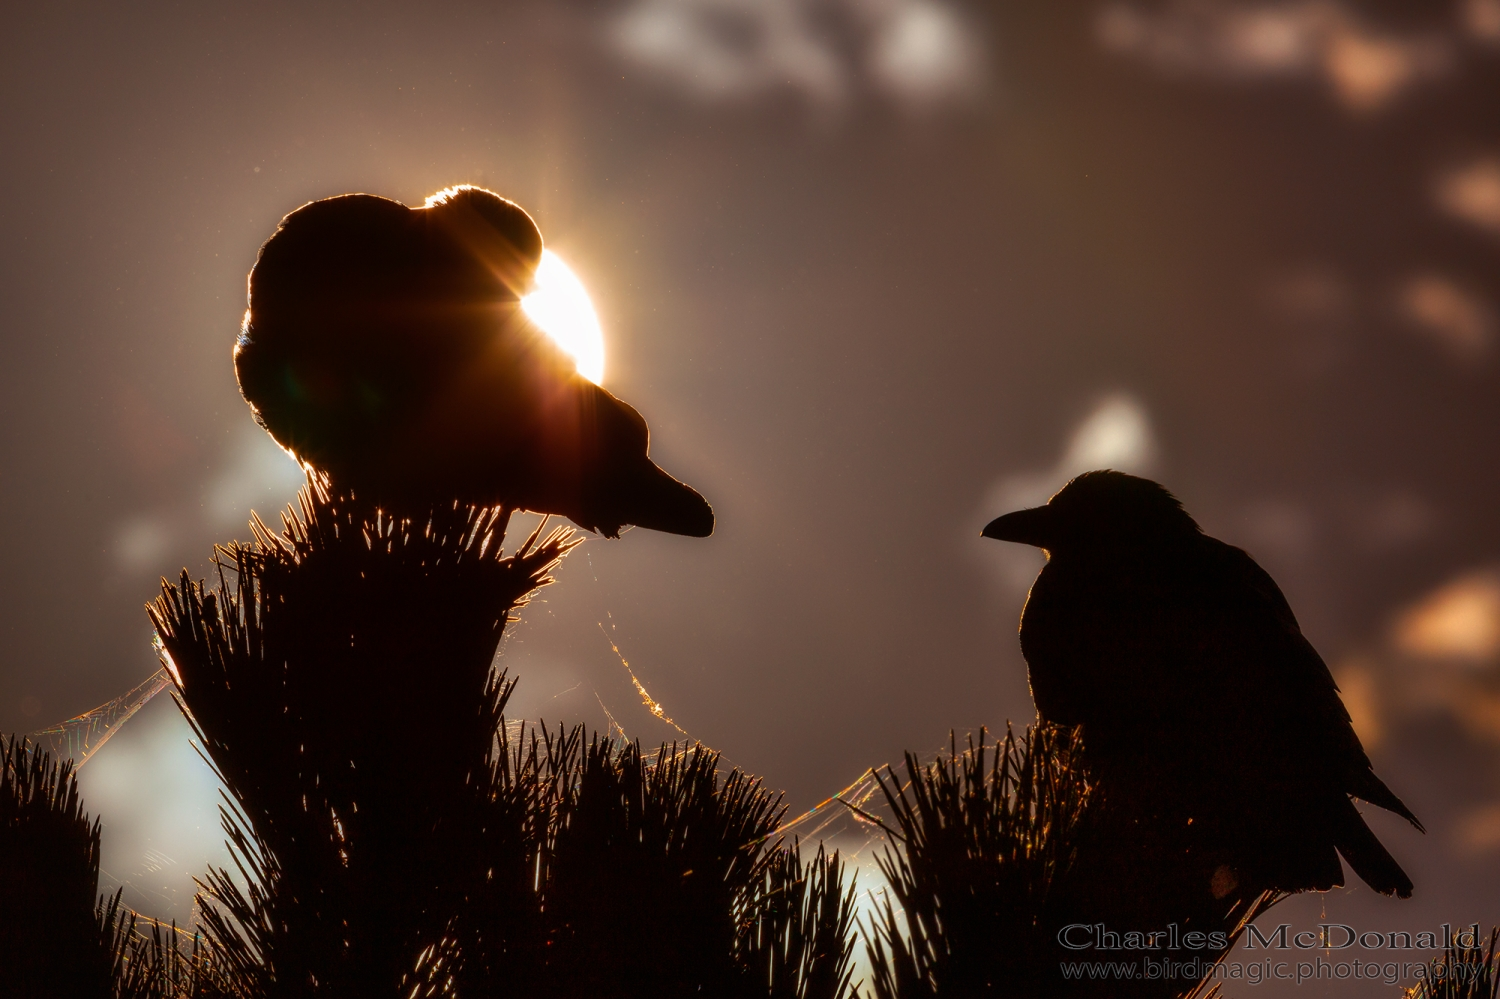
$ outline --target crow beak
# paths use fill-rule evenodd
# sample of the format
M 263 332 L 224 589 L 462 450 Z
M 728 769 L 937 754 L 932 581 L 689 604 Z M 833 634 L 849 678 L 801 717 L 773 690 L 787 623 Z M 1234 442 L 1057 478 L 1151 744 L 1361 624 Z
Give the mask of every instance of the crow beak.
M 1035 546 L 1041 548 L 1048 548 L 1051 544 L 1053 513 L 1047 505 L 1009 513 L 993 520 L 984 527 L 981 533 L 983 537 Z
M 625 504 L 630 508 L 627 522 L 643 528 L 691 537 L 708 537 L 713 533 L 715 520 L 712 508 L 696 490 L 674 478 L 646 458 L 644 468 L 638 469 L 628 491 L 629 499 Z

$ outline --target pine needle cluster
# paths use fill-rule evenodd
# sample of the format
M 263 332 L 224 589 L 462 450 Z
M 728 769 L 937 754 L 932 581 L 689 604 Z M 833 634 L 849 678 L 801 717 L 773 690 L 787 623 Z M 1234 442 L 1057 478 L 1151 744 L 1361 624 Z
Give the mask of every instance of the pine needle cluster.
M 1059 967 L 1066 962 L 1120 960 L 1107 953 L 1071 951 L 1062 946 L 1058 931 L 1071 924 L 1164 932 L 1174 923 L 1177 934 L 1218 932 L 1225 945 L 1188 954 L 1207 967 L 1227 953 L 1247 924 L 1284 896 L 1273 892 L 1216 890 L 1193 856 L 1151 817 L 1139 814 L 1134 799 L 1112 794 L 1090 767 L 1079 731 L 1040 724 L 988 747 L 984 730 L 961 751 L 953 739 L 948 754 L 925 766 L 907 753 L 904 784 L 890 767 L 876 773 L 893 824 L 886 827 L 893 841 L 878 862 L 891 894 L 866 931 L 875 999 L 927 999 L 940 996 L 1035 995 L 1176 997 L 1199 989 L 1200 979 L 1064 980 Z
M 1443 955 L 1429 963 L 1426 977 L 1416 986 L 1406 991 L 1407 999 L 1496 999 L 1500 994 L 1500 956 L 1497 952 L 1497 945 L 1500 941 L 1500 926 L 1491 930 L 1487 945 L 1481 945 L 1477 939 L 1470 945 L 1464 945 L 1457 940 L 1450 941 L 1445 947 Z
M 890 831 L 900 848 L 888 848 L 878 862 L 901 913 L 887 899 L 871 933 L 870 949 L 875 999 L 901 999 L 943 995 L 1032 994 L 1058 977 L 1056 967 L 1039 959 L 1055 950 L 1057 880 L 1072 866 L 1075 835 L 1089 802 L 1090 787 L 1077 766 L 1076 739 L 1059 729 L 1028 729 L 1019 739 L 1009 730 L 1000 746 L 987 746 L 985 730 L 960 753 L 954 740 L 946 757 L 924 767 L 908 752 L 904 786 L 890 768 L 876 775 L 896 826 Z
M 136 915 L 121 907 L 121 892 L 107 898 L 98 896 L 101 826 L 83 811 L 71 760 L 54 761 L 47 752 L 18 738 L 0 741 L 0 989 L 6 996 L 64 996 L 77 999 L 208 999 L 213 995 L 211 969 L 197 937 L 185 952 L 176 944 L 176 928 L 154 925 L 146 934 Z
M 507 731 L 502 713 L 515 684 L 491 665 L 505 625 L 576 542 L 568 530 L 535 531 L 511 554 L 501 550 L 510 511 L 451 505 L 409 516 L 391 515 L 315 482 L 277 535 L 257 521 L 253 543 L 219 549 L 217 587 L 183 577 L 150 606 L 185 712 L 229 793 L 224 818 L 236 869 L 214 871 L 203 881 L 206 948 L 230 993 L 236 997 L 517 995 L 841 997 L 848 992 L 853 939 L 852 894 L 839 859 L 820 854 L 808 862 L 772 837 L 784 810 L 778 798 L 740 770 L 721 773 L 718 756 L 700 745 L 665 747 L 655 755 L 575 729 Z

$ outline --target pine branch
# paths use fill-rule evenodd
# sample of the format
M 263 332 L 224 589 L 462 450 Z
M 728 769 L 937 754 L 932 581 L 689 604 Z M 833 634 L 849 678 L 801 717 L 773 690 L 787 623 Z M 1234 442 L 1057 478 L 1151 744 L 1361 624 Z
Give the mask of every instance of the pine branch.
M 888 898 L 866 931 L 876 999 L 907 999 L 911 996 L 1025 994 L 1052 983 L 1057 968 L 1042 955 L 1050 954 L 1057 884 L 1072 864 L 1075 838 L 1089 801 L 1091 787 L 1078 762 L 1077 738 L 1069 731 L 1029 728 L 1019 740 L 1009 730 L 1002 745 L 989 749 L 984 729 L 962 754 L 953 741 L 949 755 L 924 768 L 910 753 L 905 759 L 909 784 L 902 786 L 890 768 L 876 774 L 900 835 L 900 847 L 891 846 L 877 861 L 901 912 L 900 916 Z
M 1442 958 L 1434 959 L 1427 967 L 1427 974 L 1417 985 L 1404 993 L 1410 999 L 1496 999 L 1500 994 L 1500 957 L 1497 953 L 1497 945 L 1500 941 L 1500 926 L 1491 930 L 1487 946 L 1481 946 L 1476 938 L 1472 946 L 1463 946 L 1455 940 L 1446 944 Z
M 95 917 L 100 851 L 100 825 L 83 811 L 71 760 L 54 762 L 50 756 L 16 736 L 0 741 L 0 966 L 11 994 L 104 997 L 112 994 L 110 931 Z
M 448 504 L 415 516 L 395 517 L 314 480 L 276 534 L 257 522 L 254 543 L 218 549 L 214 590 L 184 576 L 148 608 L 176 678 L 180 702 L 232 799 L 223 815 L 242 889 L 229 871 L 214 872 L 203 882 L 208 945 L 241 995 L 295 995 L 327 988 L 407 992 L 422 985 L 417 966 L 445 947 L 446 919 L 486 876 L 488 859 L 474 854 L 496 729 L 511 686 L 491 670 L 494 653 L 509 617 L 575 543 L 566 529 L 534 533 L 514 555 L 501 551 L 509 511 Z
M 850 994 L 855 927 L 853 882 L 845 884 L 844 867 L 837 854 L 827 855 L 820 845 L 816 857 L 804 866 L 798 846 L 775 850 L 746 900 L 738 945 L 740 961 L 757 985 L 765 983 L 760 995 L 778 999 L 842 999 Z

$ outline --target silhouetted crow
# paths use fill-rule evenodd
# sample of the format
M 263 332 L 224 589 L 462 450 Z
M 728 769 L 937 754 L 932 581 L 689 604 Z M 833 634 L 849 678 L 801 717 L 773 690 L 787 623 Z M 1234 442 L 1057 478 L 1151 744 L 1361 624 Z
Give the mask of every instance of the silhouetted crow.
M 370 195 L 349 195 L 310 203 L 287 216 L 264 246 L 249 277 L 249 305 L 234 356 L 239 383 L 258 420 L 284 448 L 359 493 L 390 504 L 457 499 L 565 515 L 581 526 L 613 537 L 626 524 L 703 537 L 713 532 L 713 511 L 696 491 L 669 476 L 647 457 L 648 425 L 632 407 L 578 375 L 571 360 L 526 318 L 519 301 L 530 290 L 542 251 L 542 237 L 530 217 L 516 205 L 480 188 L 455 188 L 417 209 Z
M 982 536 L 1043 547 L 1050 558 L 1029 592 L 1019 635 L 1038 712 L 1044 721 L 1082 726 L 1085 747 L 1107 781 L 1149 800 L 1147 813 L 1192 829 L 1192 840 L 1259 888 L 1326 890 L 1344 883 L 1338 853 L 1375 890 L 1408 898 L 1413 884 L 1363 821 L 1350 795 L 1395 812 L 1422 829 L 1417 819 L 1374 773 L 1325 663 L 1304 636 L 1277 584 L 1242 550 L 1207 536 L 1167 490 L 1155 482 L 1113 471 L 1094 471 L 1073 479 L 1044 506 L 1003 515 L 983 528 Z

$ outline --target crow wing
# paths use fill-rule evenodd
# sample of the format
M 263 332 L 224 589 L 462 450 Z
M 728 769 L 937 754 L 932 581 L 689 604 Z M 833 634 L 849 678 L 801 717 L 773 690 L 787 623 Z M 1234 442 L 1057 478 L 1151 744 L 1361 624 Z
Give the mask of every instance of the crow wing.
M 1211 538 L 1203 537 L 1204 576 L 1224 587 L 1215 597 L 1227 611 L 1226 639 L 1240 644 L 1253 661 L 1229 654 L 1225 660 L 1236 661 L 1245 674 L 1237 687 L 1245 695 L 1248 713 L 1260 717 L 1267 730 L 1300 756 L 1301 765 L 1322 770 L 1339 790 L 1401 815 L 1420 831 L 1423 826 L 1399 798 L 1375 775 L 1327 665 L 1301 631 L 1290 606 L 1274 580 L 1243 550 Z
M 1184 778 L 1262 787 L 1265 793 L 1312 801 L 1331 794 L 1351 794 L 1402 815 L 1420 828 L 1415 816 L 1374 774 L 1326 664 L 1303 635 L 1288 602 L 1272 579 L 1245 551 L 1201 534 L 1193 543 L 1134 559 L 1051 560 L 1033 585 L 1023 616 L 1020 639 L 1039 716 L 1051 723 L 1085 726 L 1087 740 L 1102 757 L 1143 755 L 1181 761 Z

